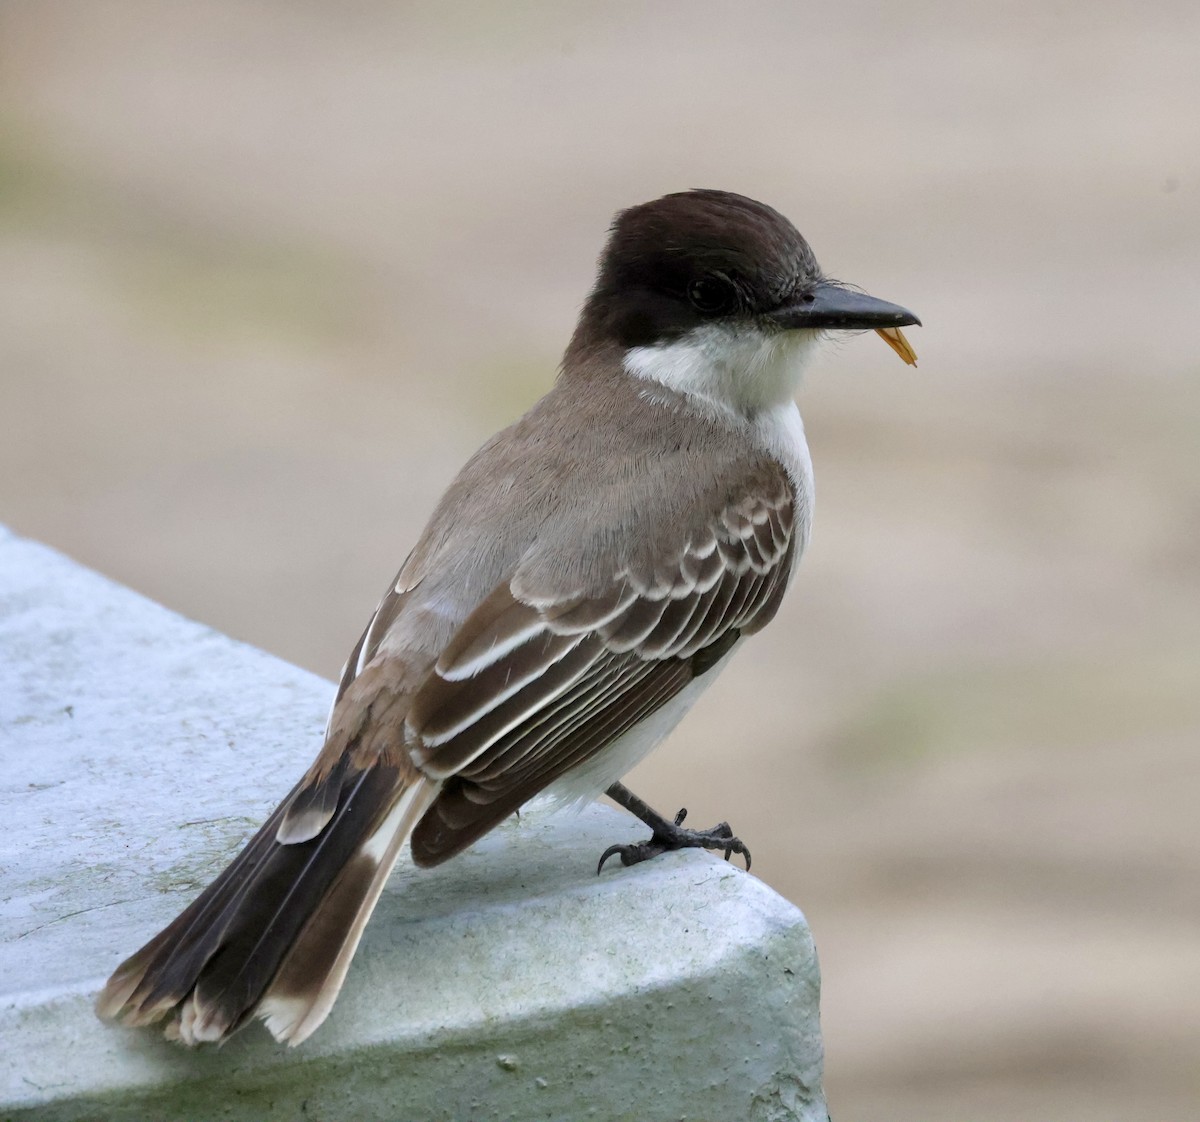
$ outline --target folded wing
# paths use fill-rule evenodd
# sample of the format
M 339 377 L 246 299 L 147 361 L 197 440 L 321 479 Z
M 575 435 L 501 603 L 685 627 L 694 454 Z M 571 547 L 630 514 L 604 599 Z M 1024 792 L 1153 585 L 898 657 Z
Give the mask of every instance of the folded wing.
M 441 792 L 412 833 L 412 850 L 417 864 L 434 865 L 457 853 L 562 775 L 602 751 L 719 661 L 739 636 L 759 630 L 774 616 L 787 584 L 793 558 L 793 496 L 783 481 L 777 489 L 738 500 L 676 551 L 640 568 L 622 567 L 597 594 L 544 594 L 522 587 L 518 595 L 511 583 L 496 589 L 463 624 L 412 701 L 406 718 L 411 755 L 423 774 L 442 783 Z

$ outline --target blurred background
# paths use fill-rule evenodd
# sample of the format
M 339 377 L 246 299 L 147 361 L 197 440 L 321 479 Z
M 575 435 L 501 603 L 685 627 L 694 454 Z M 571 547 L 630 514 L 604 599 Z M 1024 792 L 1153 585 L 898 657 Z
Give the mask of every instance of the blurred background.
M 829 1102 L 841 1122 L 1182 1120 L 1200 1105 L 1200 366 L 1200 7 L 1190 0 L 969 5 L 936 2 L 620 3 L 7 3 L 0 6 L 0 519 L 186 614 L 331 677 L 460 462 L 550 385 L 613 211 L 670 190 L 713 185 L 764 199 L 797 222 L 828 272 L 918 311 L 916 371 L 868 334 L 828 347 L 801 396 L 818 477 L 815 538 L 782 612 L 631 784 L 664 811 L 685 803 L 699 825 L 727 817 L 753 848 L 755 871 L 806 910 L 822 956 Z M 750 690 L 766 691 L 751 734 L 738 718 Z

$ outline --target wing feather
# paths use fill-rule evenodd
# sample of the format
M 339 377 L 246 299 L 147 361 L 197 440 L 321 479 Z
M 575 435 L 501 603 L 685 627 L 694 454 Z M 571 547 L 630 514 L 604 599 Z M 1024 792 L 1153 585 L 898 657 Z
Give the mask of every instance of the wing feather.
M 470 763 L 471 775 L 481 784 L 503 775 L 511 763 L 511 753 L 515 745 L 521 745 L 525 752 L 539 752 L 558 730 L 584 720 L 613 694 L 623 688 L 622 667 L 611 663 L 605 667 L 597 667 L 595 671 L 575 684 L 525 723 L 497 740 Z
M 452 856 L 565 772 L 592 757 L 652 713 L 726 654 L 739 634 L 758 630 L 774 613 L 788 581 L 794 553 L 792 491 L 785 483 L 777 492 L 740 497 L 717 512 L 708 526 L 689 536 L 676 554 L 663 556 L 652 566 L 622 568 L 596 593 L 513 590 L 512 582 L 497 589 L 462 626 L 412 700 L 406 726 L 413 759 L 429 777 L 445 780 L 444 788 L 413 834 L 413 854 L 419 864 L 433 864 Z
M 525 680 L 521 688 L 496 701 L 490 695 L 476 696 L 465 682 L 452 699 L 459 717 L 460 731 L 448 737 L 428 738 L 419 713 L 410 713 L 410 727 L 420 738 L 420 747 L 412 749 L 415 762 L 432 778 L 446 778 L 458 772 L 508 733 L 530 718 L 544 712 L 546 707 L 590 670 L 601 650 L 598 638 L 576 636 L 558 638 L 572 648 L 542 673 Z M 477 680 L 481 691 L 488 687 L 488 682 Z M 445 687 L 436 678 L 428 686 Z
M 600 629 L 607 648 L 615 652 L 628 652 L 636 649 L 657 627 L 667 606 L 666 597 L 652 598 L 643 595 L 633 602 L 622 616 Z
M 429 748 L 452 741 L 459 733 L 472 732 L 479 721 L 511 699 L 520 696 L 527 686 L 545 681 L 547 672 L 579 646 L 583 639 L 582 635 L 554 635 L 542 627 L 528 640 L 516 645 L 470 679 L 446 678 L 436 672 L 417 693 L 407 718 L 410 729 L 419 729 L 422 742 Z
M 710 644 L 721 631 L 720 621 L 737 586 L 736 579 L 729 574 L 725 574 L 722 580 L 700 596 L 688 625 L 676 636 L 675 643 L 679 657 L 690 657 L 697 650 Z

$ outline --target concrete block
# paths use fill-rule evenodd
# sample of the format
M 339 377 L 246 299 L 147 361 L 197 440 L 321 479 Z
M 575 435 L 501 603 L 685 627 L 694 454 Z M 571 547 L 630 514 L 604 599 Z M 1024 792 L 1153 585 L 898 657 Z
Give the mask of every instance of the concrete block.
M 596 857 L 609 843 L 640 838 L 645 828 L 621 813 L 596 806 L 577 816 L 521 815 L 439 870 L 421 871 L 403 857 L 365 935 L 342 995 L 326 1025 L 300 1049 L 284 1049 L 255 1024 L 220 1049 L 188 1051 L 152 1033 L 102 1025 L 92 1014 L 92 998 L 111 969 L 179 910 L 234 853 L 313 757 L 332 690 L 330 683 L 164 609 L 49 550 L 0 532 L 0 1119 L 311 1120 L 418 1122 L 511 1119 L 743 1120 L 824 1122 L 818 969 L 810 934 L 801 913 L 753 877 L 709 854 L 690 852 L 595 876 Z

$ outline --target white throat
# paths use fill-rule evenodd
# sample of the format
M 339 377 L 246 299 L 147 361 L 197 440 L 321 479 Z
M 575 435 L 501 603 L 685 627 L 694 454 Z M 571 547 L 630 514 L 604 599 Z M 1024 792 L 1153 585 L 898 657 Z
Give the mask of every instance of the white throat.
M 631 376 L 660 384 L 749 418 L 792 401 L 798 389 L 804 369 L 821 332 L 814 330 L 769 331 L 752 325 L 706 324 L 671 342 L 630 348 L 624 356 L 624 368 Z

